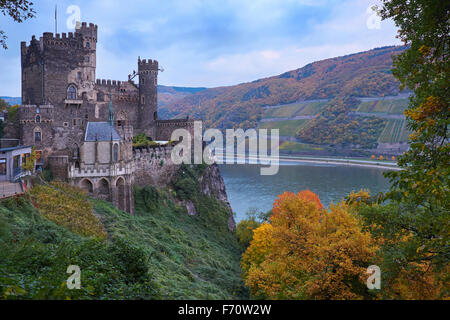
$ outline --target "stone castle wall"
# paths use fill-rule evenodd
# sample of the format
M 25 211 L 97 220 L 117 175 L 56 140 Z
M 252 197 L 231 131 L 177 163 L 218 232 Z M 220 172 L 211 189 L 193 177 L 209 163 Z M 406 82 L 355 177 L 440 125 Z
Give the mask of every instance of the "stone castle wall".
M 171 140 L 171 136 L 173 131 L 180 128 L 185 129 L 189 131 L 193 138 L 194 122 L 199 120 L 192 119 L 173 119 L 169 120 L 156 120 L 156 132 L 157 130 L 156 140 L 168 141 Z
M 149 148 L 137 148 L 133 149 L 133 157 L 135 168 L 135 185 L 142 187 L 146 185 L 161 186 L 166 186 L 169 181 L 171 181 L 179 166 L 174 164 L 171 159 L 171 155 L 172 147 L 168 146 L 159 146 L 161 147 Z

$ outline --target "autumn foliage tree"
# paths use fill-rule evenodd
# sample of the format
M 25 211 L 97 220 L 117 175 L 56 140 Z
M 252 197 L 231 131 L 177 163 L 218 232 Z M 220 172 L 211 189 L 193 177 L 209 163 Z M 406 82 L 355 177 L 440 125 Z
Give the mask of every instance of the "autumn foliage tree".
M 362 230 L 360 220 L 351 213 L 348 206 L 343 203 L 331 206 L 328 210 L 324 209 L 318 197 L 310 191 L 303 191 L 296 194 L 287 192 L 280 195 L 275 202 L 273 208 L 273 214 L 270 219 L 270 223 L 265 223 L 255 230 L 253 239 L 243 257 L 241 263 L 244 274 L 244 281 L 250 288 L 253 297 L 273 299 L 362 299 L 368 295 L 365 283 L 367 277 L 365 273 L 375 252 L 376 248 L 369 233 Z
M 447 299 L 450 295 L 449 279 L 450 269 L 448 265 L 440 265 L 435 263 L 433 255 L 422 240 L 416 235 L 417 231 L 407 228 L 423 213 L 415 211 L 415 215 L 410 214 L 412 209 L 402 206 L 395 202 L 391 202 L 387 204 L 381 204 L 380 196 L 371 196 L 367 190 L 349 193 L 345 200 L 351 210 L 357 213 L 365 222 L 364 230 L 369 230 L 378 249 L 373 262 L 381 268 L 382 289 L 375 293 L 378 299 Z M 447 223 L 444 221 L 435 220 L 435 224 Z M 446 242 L 446 238 L 441 238 L 442 244 Z
M 399 29 L 398 36 L 409 47 L 394 59 L 392 72 L 404 87 L 413 91 L 408 108 L 405 112 L 409 129 L 413 132 L 410 138 L 410 149 L 402 156 L 398 157 L 398 165 L 404 170 L 387 173 L 393 185 L 387 196 L 393 201 L 390 205 L 371 209 L 365 214 L 367 222 L 379 226 L 375 231 L 380 232 L 387 242 L 383 250 L 387 271 L 393 282 L 396 275 L 404 279 L 401 286 L 411 282 L 413 274 L 418 282 L 429 283 L 429 287 L 439 287 L 432 282 L 448 281 L 449 277 L 442 279 L 443 275 L 447 275 L 450 257 L 450 188 L 449 184 L 450 170 L 450 151 L 448 130 L 450 126 L 449 89 L 449 80 L 450 61 L 449 57 L 450 39 L 450 2 L 443 0 L 383 0 L 383 6 L 379 11 L 383 19 L 392 19 Z M 435 295 L 429 290 L 423 297 L 439 298 L 448 295 L 449 289 L 442 288 L 441 292 Z M 395 295 L 401 296 L 400 289 Z M 410 298 L 415 294 L 408 294 Z

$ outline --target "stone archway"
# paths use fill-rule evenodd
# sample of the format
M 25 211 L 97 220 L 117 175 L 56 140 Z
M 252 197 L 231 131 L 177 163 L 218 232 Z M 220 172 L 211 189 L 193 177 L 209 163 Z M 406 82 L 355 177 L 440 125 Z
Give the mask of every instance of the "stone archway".
M 105 178 L 101 178 L 97 183 L 97 191 L 98 197 L 104 200 L 109 201 L 110 201 L 111 197 L 110 190 L 110 186 L 109 181 Z
M 126 204 L 126 199 L 127 197 L 126 192 L 126 188 L 125 181 L 123 177 L 120 177 L 116 180 L 117 196 L 118 207 L 120 210 L 127 211 Z
M 84 190 L 90 195 L 92 195 L 94 190 L 93 185 L 93 184 L 90 180 L 85 178 L 86 179 L 81 180 L 79 184 L 79 187 L 83 190 Z

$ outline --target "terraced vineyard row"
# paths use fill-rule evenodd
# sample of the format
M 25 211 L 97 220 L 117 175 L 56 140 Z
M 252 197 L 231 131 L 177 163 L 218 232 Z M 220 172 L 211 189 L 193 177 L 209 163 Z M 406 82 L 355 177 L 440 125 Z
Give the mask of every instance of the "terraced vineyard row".
M 318 113 L 325 106 L 327 102 L 321 101 L 313 101 L 311 102 L 305 102 L 288 104 L 277 107 L 269 108 L 266 110 L 263 118 L 267 119 L 270 118 L 288 118 L 297 116 L 310 115 L 314 115 Z
M 407 108 L 408 104 L 408 99 L 401 99 L 395 100 L 394 99 L 390 100 L 366 101 L 360 103 L 356 111 L 358 112 L 379 113 L 399 114 L 403 114 L 403 111 Z
M 402 119 L 390 119 L 387 123 L 380 136 L 378 140 L 379 142 L 384 143 L 406 142 L 409 134 L 406 127 L 406 121 Z
M 279 134 L 282 136 L 295 136 L 299 130 L 303 128 L 309 120 L 287 120 L 285 121 L 280 121 L 264 122 L 260 123 L 259 128 L 264 129 L 280 129 Z
M 408 104 L 408 100 L 407 99 L 404 99 L 400 100 L 394 100 L 392 103 L 392 105 L 389 111 L 390 114 L 403 114 L 403 111 L 407 108 Z

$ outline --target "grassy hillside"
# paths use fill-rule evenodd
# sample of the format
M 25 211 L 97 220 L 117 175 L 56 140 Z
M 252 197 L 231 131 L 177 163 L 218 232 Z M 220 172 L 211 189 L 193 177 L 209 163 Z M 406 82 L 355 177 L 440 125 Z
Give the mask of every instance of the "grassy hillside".
M 0 205 L 0 298 L 111 299 L 229 299 L 249 297 L 240 277 L 239 261 L 242 250 L 235 237 L 227 228 L 228 210 L 216 200 L 196 193 L 192 186 L 179 183 L 175 189 L 157 189 L 150 187 L 135 190 L 136 214 L 132 216 L 117 209 L 107 202 L 84 198 L 68 189 L 58 195 L 62 199 L 56 199 L 56 194 L 43 187 L 34 191 L 31 198 L 24 197 L 2 201 Z M 89 202 L 106 232 L 106 237 L 75 228 L 70 223 L 72 211 L 61 204 L 70 201 L 79 201 L 80 206 Z M 65 284 L 67 267 L 72 264 L 81 266 L 81 290 L 68 290 Z M 184 193 L 192 194 L 198 215 L 189 217 L 184 207 L 177 205 L 174 196 Z M 52 217 L 41 213 L 53 203 L 60 203 L 53 207 Z M 196 176 L 195 170 L 184 168 L 192 175 Z M 94 220 L 85 226 L 97 225 Z M 39 211 L 31 204 L 31 200 L 38 206 Z
M 187 96 L 166 105 L 160 111 L 169 116 L 185 117 L 186 115 L 203 118 L 209 127 L 222 128 L 242 127 L 243 128 L 256 127 L 264 112 L 262 106 L 267 106 L 292 103 L 299 101 L 314 99 L 332 99 L 339 95 L 358 96 L 380 96 L 396 94 L 398 90 L 398 83 L 391 74 L 390 70 L 392 62 L 391 55 L 400 53 L 404 48 L 392 46 L 374 49 L 369 51 L 354 54 L 320 61 L 309 64 L 304 67 L 275 76 L 233 86 L 207 89 Z

